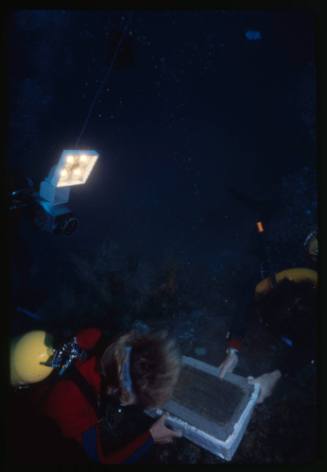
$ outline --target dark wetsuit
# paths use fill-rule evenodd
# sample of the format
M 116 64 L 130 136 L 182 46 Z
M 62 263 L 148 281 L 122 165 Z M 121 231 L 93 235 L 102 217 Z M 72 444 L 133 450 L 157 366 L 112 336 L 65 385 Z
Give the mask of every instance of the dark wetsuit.
M 228 347 L 235 348 L 239 350 L 249 322 L 250 316 L 254 308 L 254 299 L 256 286 L 260 281 L 260 271 L 258 266 L 251 266 L 246 273 L 244 280 L 239 283 L 235 288 L 235 293 L 237 293 L 237 304 L 238 306 L 233 317 L 230 329 L 227 335 L 227 341 Z
M 293 329 L 287 326 L 287 319 L 285 325 L 278 325 L 276 329 L 272 329 L 271 323 L 267 325 L 269 330 L 279 344 L 278 353 L 276 356 L 276 367 L 289 375 L 293 375 L 298 370 L 300 366 L 314 365 L 316 356 L 315 340 L 316 312 L 314 295 L 309 296 L 304 286 L 301 292 L 305 299 L 305 292 L 308 300 L 304 302 L 304 307 L 307 311 L 312 302 L 312 314 L 308 313 L 308 319 L 301 318 L 301 309 L 295 310 L 294 315 L 295 319 Z M 256 286 L 262 279 L 261 268 L 264 272 L 264 278 L 277 271 L 270 262 L 269 255 L 264 238 L 257 234 L 253 240 L 255 247 L 255 253 L 253 259 L 253 263 L 247 263 L 243 270 L 244 277 L 237 282 L 233 288 L 236 295 L 237 308 L 233 317 L 227 339 L 227 346 L 233 348 L 240 350 L 242 341 L 250 321 L 250 317 L 255 309 L 255 290 Z M 272 321 L 276 321 L 276 313 L 268 311 Z M 281 310 L 283 303 L 281 299 L 280 306 L 276 304 L 276 310 Z
M 237 307 L 233 317 L 229 331 L 227 334 L 228 343 L 228 347 L 239 349 L 246 330 L 249 323 L 250 316 L 254 308 L 256 286 L 262 278 L 262 269 L 268 273 L 271 268 L 263 234 L 254 231 L 251 238 L 249 252 L 251 256 L 247 262 L 243 266 L 243 277 L 237 280 L 233 287 L 233 291 L 236 297 Z

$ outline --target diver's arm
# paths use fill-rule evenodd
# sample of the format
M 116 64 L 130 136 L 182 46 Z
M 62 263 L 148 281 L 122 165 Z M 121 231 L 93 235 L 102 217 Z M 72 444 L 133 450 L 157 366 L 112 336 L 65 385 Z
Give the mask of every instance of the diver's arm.
M 255 244 L 255 250 L 245 264 L 243 271 L 244 275 L 242 279 L 237 280 L 234 288 L 236 305 L 238 307 L 233 316 L 229 330 L 226 335 L 227 345 L 226 347 L 236 349 L 239 351 L 250 321 L 251 315 L 253 313 L 255 300 L 255 292 L 256 286 L 260 280 L 260 269 L 263 259 L 264 261 L 263 250 L 263 240 L 261 236 L 254 232 L 252 240 Z
M 225 347 L 228 349 L 235 349 L 240 352 L 241 347 L 249 322 L 251 314 L 253 310 L 253 306 L 254 290 L 249 290 L 248 296 L 244 297 L 243 301 L 244 305 L 244 309 L 237 310 L 233 317 L 230 329 L 229 330 L 226 335 L 227 346 Z
M 105 464 L 131 464 L 137 462 L 138 459 L 147 452 L 154 443 L 154 441 L 149 430 L 138 436 L 126 446 L 116 451 L 105 454 L 101 445 L 100 432 L 97 424 L 83 433 L 83 447 L 89 458 L 95 462 Z
M 243 301 L 245 304 L 244 310 L 238 310 L 234 316 L 232 322 L 231 327 L 226 336 L 227 343 L 226 348 L 226 355 L 219 367 L 219 377 L 223 379 L 227 372 L 232 372 L 238 363 L 239 357 L 238 355 L 241 349 L 242 342 L 245 335 L 253 305 L 253 297 L 252 292 L 250 289 L 249 292 L 250 296 L 243 297 Z
M 167 444 L 173 442 L 174 439 L 182 436 L 182 431 L 175 431 L 167 427 L 165 422 L 170 414 L 165 413 L 155 421 L 149 429 L 142 434 L 138 436 L 126 446 L 117 451 L 105 455 L 102 448 L 98 424 L 84 433 L 83 436 L 83 440 L 84 448 L 91 459 L 104 464 L 131 464 L 137 462 L 150 448 L 154 443 L 161 444 Z
M 226 349 L 226 357 L 220 365 L 220 370 L 219 374 L 221 378 L 228 372 L 232 371 L 238 363 L 238 354 L 241 348 L 242 342 L 249 324 L 251 315 L 254 311 L 255 293 L 256 286 L 261 279 L 260 268 L 266 266 L 267 270 L 271 271 L 271 265 L 266 246 L 264 226 L 262 222 L 257 223 L 255 231 L 254 228 L 249 241 L 250 244 L 248 254 L 251 258 L 245 263 L 244 272 L 244 279 L 240 280 L 236 285 L 235 290 L 238 308 L 233 317 L 230 328 L 226 335 L 227 344 Z
M 237 364 L 239 359 L 238 355 L 241 349 L 243 339 L 246 333 L 250 321 L 251 313 L 253 312 L 254 304 L 255 287 L 258 280 L 258 270 L 255 264 L 250 266 L 244 271 L 246 278 L 245 282 L 241 281 L 240 285 L 235 287 L 235 291 L 239 308 L 235 313 L 232 319 L 231 325 L 226 335 L 226 355 L 219 367 L 219 373 L 220 379 L 224 377 L 226 373 L 233 371 Z

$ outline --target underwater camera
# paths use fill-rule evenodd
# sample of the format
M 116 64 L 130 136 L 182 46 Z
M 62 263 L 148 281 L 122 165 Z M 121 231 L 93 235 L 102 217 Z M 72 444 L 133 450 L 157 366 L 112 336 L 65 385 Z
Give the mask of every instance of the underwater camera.
M 64 150 L 57 165 L 53 167 L 45 180 L 41 182 L 39 192 L 36 191 L 33 181 L 29 178 L 25 178 L 20 187 L 10 193 L 10 210 L 27 209 L 32 220 L 39 229 L 55 234 L 71 235 L 77 229 L 78 221 L 71 210 L 65 205 L 69 202 L 70 186 L 85 184 L 98 158 L 98 152 L 87 150 Z

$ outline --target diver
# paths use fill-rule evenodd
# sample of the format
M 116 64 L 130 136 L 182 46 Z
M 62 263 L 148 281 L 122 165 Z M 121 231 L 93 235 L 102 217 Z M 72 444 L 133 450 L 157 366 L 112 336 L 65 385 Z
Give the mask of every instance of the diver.
M 137 462 L 149 452 L 153 443 L 166 444 L 181 436 L 180 432 L 171 430 L 165 426 L 165 414 L 155 422 L 143 414 L 144 409 L 160 406 L 169 399 L 179 376 L 181 361 L 174 342 L 163 333 L 153 333 L 141 334 L 130 332 L 109 341 L 99 329 L 92 328 L 81 330 L 70 344 L 71 362 L 67 362 L 59 378 L 53 373 L 46 382 L 38 382 L 45 375 L 40 368 L 51 369 L 49 365 L 53 365 L 53 350 L 49 349 L 49 344 L 43 338 L 30 335 L 30 341 L 38 339 L 38 346 L 33 346 L 34 352 L 48 353 L 48 365 L 40 366 L 39 362 L 29 368 L 25 352 L 31 352 L 31 347 L 25 342 L 24 350 L 17 347 L 12 359 L 12 384 L 23 385 L 26 380 L 37 383 L 32 392 L 32 404 L 57 425 L 65 438 L 73 440 L 82 446 L 88 458 L 94 462 L 108 464 Z M 137 406 L 146 420 L 142 426 L 130 423 L 124 431 L 124 418 L 127 410 L 136 410 Z M 24 371 L 14 367 L 24 363 Z M 60 357 L 64 357 L 64 349 L 60 351 Z
M 239 290 L 244 311 L 238 311 L 234 316 L 231 327 L 226 336 L 227 341 L 226 356 L 219 368 L 219 377 L 224 378 L 227 373 L 233 371 L 238 364 L 241 347 L 249 321 L 253 316 L 268 329 L 276 341 L 283 345 L 282 353 L 277 361 L 280 368 L 256 378 L 251 377 L 250 381 L 255 381 L 261 385 L 261 392 L 257 403 L 262 403 L 271 393 L 282 374 L 287 377 L 293 375 L 302 367 L 315 364 L 316 348 L 316 310 L 318 277 L 316 271 L 310 268 L 294 268 L 275 273 L 271 269 L 266 271 L 267 277 L 260 281 L 264 272 L 261 265 L 261 278 L 257 267 L 253 265 L 247 272 L 247 282 Z M 312 231 L 305 240 L 304 247 L 311 262 L 311 267 L 316 265 L 318 254 L 318 246 L 317 231 Z M 257 223 L 258 235 L 257 241 L 261 258 L 267 257 L 263 235 L 264 228 L 262 223 Z
M 83 464 L 92 463 L 84 452 L 83 447 L 74 440 L 65 438 L 62 434 L 57 424 L 51 419 L 46 417 L 32 407 L 27 395 L 27 391 L 16 391 L 11 394 L 9 403 L 10 409 L 10 422 L 8 422 L 7 441 L 8 447 L 2 452 L 7 453 L 7 461 L 9 465 L 44 464 L 49 464 L 50 460 L 54 464 Z

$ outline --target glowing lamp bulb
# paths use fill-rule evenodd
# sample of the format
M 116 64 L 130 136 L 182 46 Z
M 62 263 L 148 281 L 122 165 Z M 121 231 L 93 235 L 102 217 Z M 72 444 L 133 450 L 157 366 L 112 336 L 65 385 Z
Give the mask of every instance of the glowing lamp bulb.
M 68 155 L 66 158 L 66 164 L 72 165 L 73 164 L 75 159 L 73 155 Z
M 84 154 L 82 154 L 81 156 L 80 154 L 79 161 L 82 164 L 86 164 L 88 159 L 88 156 Z
M 68 171 L 66 169 L 62 169 L 60 172 L 60 177 L 64 179 L 66 179 L 68 176 Z
M 82 173 L 81 169 L 80 168 L 76 168 L 73 170 L 73 174 L 75 178 L 77 178 L 81 177 Z

